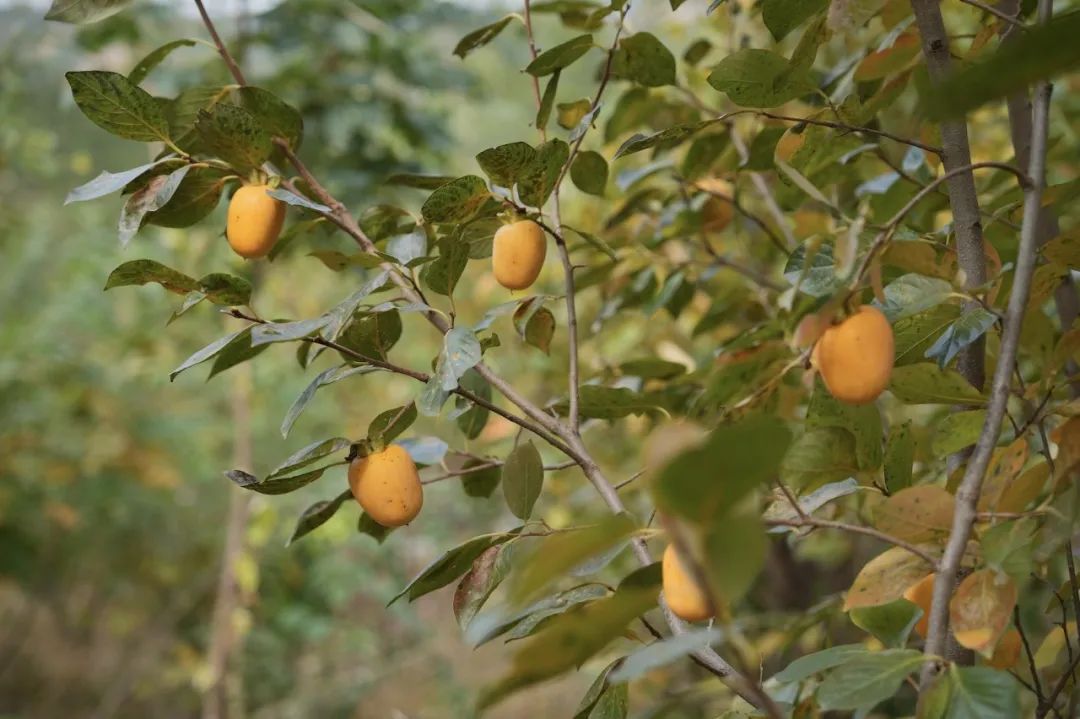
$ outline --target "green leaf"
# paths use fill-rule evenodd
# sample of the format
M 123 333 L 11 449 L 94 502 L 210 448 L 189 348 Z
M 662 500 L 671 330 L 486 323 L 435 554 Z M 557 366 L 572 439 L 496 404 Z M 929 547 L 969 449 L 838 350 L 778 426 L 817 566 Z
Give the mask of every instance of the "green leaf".
M 702 542 L 706 559 L 704 568 L 710 589 L 710 596 L 722 598 L 724 605 L 735 605 L 750 589 L 765 563 L 768 546 L 765 530 L 760 517 L 750 513 L 738 512 L 733 514 L 724 512 L 723 520 L 708 524 L 702 533 Z M 737 546 L 738 552 L 730 551 Z
M 227 104 L 217 104 L 209 110 L 199 110 L 195 128 L 202 142 L 211 153 L 219 157 L 241 173 L 246 173 L 259 168 L 269 159 L 272 149 L 272 138 L 257 118 L 248 110 L 239 106 Z
M 649 32 L 639 32 L 621 40 L 613 58 L 611 71 L 614 76 L 633 81 L 646 87 L 657 87 L 675 84 L 676 74 L 676 59 L 663 43 Z
M 458 397 L 458 408 L 468 408 L 454 419 L 461 432 L 469 439 L 475 439 L 481 434 L 489 419 L 490 411 L 485 407 L 478 404 L 473 404 L 463 397 Z M 481 398 L 490 401 L 492 397 L 492 390 L 490 384 L 473 368 L 464 373 L 460 379 L 460 386 Z
M 196 40 L 186 39 L 181 39 L 164 44 L 151 52 L 138 62 L 127 76 L 131 83 L 139 85 L 151 71 L 161 63 L 173 51 L 182 47 L 191 47 L 197 44 Z
M 438 416 L 450 393 L 442 388 L 441 383 L 438 377 L 432 376 L 417 396 L 415 403 L 420 414 L 424 416 L 433 417 Z
M 635 134 L 623 143 L 617 151 L 613 159 L 618 159 L 624 156 L 662 145 L 666 148 L 672 147 L 686 140 L 699 131 L 717 122 L 710 120 L 673 126 L 650 135 Z
M 895 424 L 891 427 L 886 445 L 884 463 L 884 475 L 885 485 L 890 493 L 894 493 L 907 487 L 911 486 L 915 447 L 914 437 L 911 430 L 911 420 L 901 424 Z
M 651 488 L 658 508 L 702 524 L 720 520 L 745 496 L 775 474 L 784 451 L 790 440 L 790 432 L 779 419 L 760 415 L 753 415 L 732 424 L 722 425 L 713 431 L 701 446 L 679 455 L 659 471 Z
M 359 533 L 368 535 L 375 539 L 380 546 L 395 528 L 391 528 L 385 527 L 374 520 L 366 512 L 362 512 L 358 520 L 357 529 Z
M 130 241 L 140 229 L 147 214 L 160 209 L 170 202 L 191 168 L 185 165 L 167 175 L 157 175 L 151 178 L 149 182 L 131 195 L 123 207 L 118 224 L 118 235 L 122 249 L 126 248 Z
M 682 634 L 656 641 L 628 655 L 608 679 L 610 683 L 621 683 L 631 681 L 654 669 L 667 665 L 686 656 L 707 648 L 723 638 L 723 634 L 718 629 L 692 629 Z
M 186 294 L 199 288 L 199 283 L 194 279 L 153 260 L 144 259 L 125 262 L 111 272 L 103 290 L 121 286 L 144 285 L 151 282 L 158 283 L 168 291 L 179 294 Z
M 374 445 L 386 446 L 408 429 L 417 420 L 417 411 L 413 402 L 405 405 L 382 412 L 373 419 L 369 426 L 367 436 L 369 441 Z
M 599 385 L 583 385 L 579 391 L 579 414 L 581 418 L 591 418 L 612 420 L 632 415 L 640 415 L 651 410 L 656 410 L 658 405 L 653 401 L 638 393 L 624 387 L 607 387 Z M 565 416 L 569 413 L 569 400 L 562 400 L 551 407 L 558 415 Z
M 1036 546 L 1034 540 L 1037 528 L 1034 520 L 1027 518 L 1018 520 L 999 523 L 986 530 L 979 539 L 980 546 L 987 565 L 1008 575 L 1018 584 L 1022 584 L 1033 570 L 1033 552 Z
M 961 116 L 987 102 L 1026 90 L 1038 81 L 1048 79 L 1080 66 L 1080 46 L 1074 40 L 1080 33 L 1080 11 L 1060 14 L 1044 25 L 1032 26 L 995 50 L 986 61 L 974 63 L 952 73 L 943 81 L 926 90 L 922 101 L 932 121 Z
M 537 208 L 542 207 L 551 193 L 562 168 L 569 156 L 569 146 L 562 140 L 552 139 L 538 147 L 534 159 L 523 168 L 518 178 L 518 188 L 521 201 L 525 204 Z
M 389 352 L 402 336 L 402 323 L 399 311 L 389 311 L 355 316 L 345 327 L 335 341 L 362 356 L 385 360 Z M 358 361 L 355 357 L 343 355 L 343 359 L 351 363 Z
M 269 345 L 252 346 L 251 339 L 251 327 L 247 327 L 236 335 L 217 356 L 207 376 L 207 380 L 243 362 L 251 359 L 267 349 Z
M 606 160 L 599 153 L 592 151 L 582 151 L 576 156 L 571 166 L 570 174 L 572 182 L 581 190 L 589 194 L 600 196 L 604 195 L 608 177 L 608 166 Z
M 971 410 L 962 412 L 951 412 L 935 424 L 935 430 L 931 445 L 932 454 L 936 457 L 944 457 L 959 451 L 974 444 L 978 438 L 984 424 L 986 415 L 986 410 Z
M 709 75 L 708 82 L 714 88 L 726 94 L 733 103 L 742 107 L 765 108 L 776 107 L 813 91 L 815 87 L 806 71 L 791 66 L 784 57 L 764 49 L 744 48 L 724 58 Z
M 783 457 L 780 468 L 781 480 L 798 490 L 811 489 L 821 485 L 854 476 L 860 471 L 855 454 L 855 441 L 851 432 L 835 427 L 808 430 L 794 442 Z
M 539 307 L 535 312 L 531 314 L 524 328 L 519 328 L 526 343 L 537 348 L 546 354 L 550 354 L 550 346 L 556 327 L 556 321 L 552 312 L 544 307 Z
M 884 292 L 886 300 L 881 309 L 891 322 L 923 312 L 949 299 L 953 292 L 951 284 L 943 279 L 928 277 L 918 274 L 910 273 L 902 276 L 885 287 Z
M 284 139 L 292 150 L 299 149 L 303 136 L 303 118 L 299 111 L 269 91 L 255 86 L 244 86 L 237 90 L 241 106 L 248 110 L 271 137 Z
M 547 620 L 565 612 L 576 606 L 609 595 L 608 589 L 598 584 L 588 583 L 547 597 L 518 612 L 507 615 L 500 611 L 479 615 L 476 622 L 469 629 L 467 637 L 474 647 L 479 646 L 503 634 L 507 642 L 531 636 L 542 628 Z
M 326 370 L 315 377 L 291 405 L 284 418 L 280 428 L 282 436 L 286 438 L 296 420 L 313 398 L 319 388 L 357 374 L 367 374 L 377 370 L 369 366 L 354 367 L 347 365 L 339 365 Z
M 1010 719 L 1021 716 L 1018 682 L 1005 671 L 997 671 L 988 667 L 962 667 L 952 664 L 949 669 L 952 688 L 949 706 L 948 719 Z
M 643 358 L 643 359 L 627 361 L 619 366 L 619 372 L 624 375 L 635 376 L 644 379 L 661 379 L 668 380 L 676 378 L 686 372 L 686 367 L 680 363 L 654 358 Z
M 444 345 L 437 364 L 436 375 L 443 390 L 449 392 L 457 388 L 461 377 L 470 369 L 480 362 L 482 355 L 481 346 L 475 334 L 469 329 L 461 327 L 455 327 L 447 332 L 444 336 Z
M 533 442 L 530 440 L 516 446 L 506 460 L 501 473 L 503 492 L 507 505 L 512 513 L 520 519 L 526 520 L 531 516 L 532 510 L 541 492 L 544 478 L 544 470 L 541 457 Z
M 239 331 L 218 339 L 197 351 L 186 359 L 169 374 L 170 381 L 173 381 L 179 374 L 188 369 L 212 358 L 218 355 L 222 350 L 239 336 L 249 332 L 248 328 Z
M 52 0 L 51 6 L 44 19 L 75 24 L 88 24 L 102 20 L 120 11 L 131 4 L 132 0 Z
M 589 527 L 554 533 L 541 539 L 527 558 L 517 564 L 521 569 L 515 572 L 510 586 L 509 601 L 514 605 L 521 605 L 536 598 L 551 583 L 568 574 L 591 558 L 622 546 L 638 529 L 637 523 L 629 514 L 621 513 L 607 517 Z
M 286 459 L 267 476 L 267 482 L 285 475 L 315 462 L 327 456 L 344 450 L 350 446 L 351 442 L 347 439 L 339 437 L 316 441 L 302 448 Z
M 494 23 L 484 26 L 465 35 L 457 44 L 454 49 L 453 54 L 463 59 L 472 51 L 489 43 L 498 36 L 501 32 L 516 16 L 512 14 L 508 14 Z
M 854 608 L 847 614 L 854 624 L 868 632 L 888 647 L 903 648 L 912 630 L 922 614 L 922 610 L 916 605 L 904 599 L 900 599 L 889 603 L 880 605 Z
M 476 159 L 481 168 L 488 176 L 493 184 L 508 188 L 512 188 L 523 170 L 532 162 L 536 155 L 534 148 L 525 142 L 513 142 L 484 150 L 476 155 Z
M 822 297 L 831 296 L 842 288 L 844 282 L 837 275 L 837 270 L 833 257 L 832 245 L 823 244 L 815 249 L 804 243 L 795 249 L 789 257 L 783 271 L 785 279 L 804 293 L 813 297 Z
M 199 112 L 205 110 L 209 110 L 231 98 L 234 86 L 215 86 L 192 86 L 180 92 L 174 99 L 165 102 L 163 108 L 175 144 L 183 150 L 190 153 L 204 153 L 208 149 L 203 146 L 195 127 Z
M 292 322 L 274 322 L 253 326 L 251 336 L 251 346 L 255 347 L 266 344 L 295 341 L 301 340 L 310 336 L 326 326 L 329 318 L 325 315 L 317 318 Z
M 282 188 L 277 188 L 266 191 L 268 195 L 284 202 L 290 205 L 305 208 L 321 214 L 329 215 L 333 212 L 330 207 L 313 201 L 303 196 Z M 373 261 L 368 268 L 377 266 L 380 262 Z
M 764 0 L 762 7 L 762 19 L 772 35 L 777 42 L 781 41 L 785 36 L 808 19 L 828 6 L 828 0 Z
M 260 482 L 257 478 L 239 470 L 233 470 L 226 472 L 226 476 L 242 488 L 268 495 L 278 495 L 288 493 L 304 487 L 319 479 L 331 465 L 327 465 L 301 474 L 269 478 Z
M 431 194 L 422 206 L 421 211 L 424 220 L 430 223 L 451 223 L 460 222 L 472 217 L 490 196 L 486 183 L 480 177 L 469 175 L 452 180 L 442 185 Z
M 687 179 L 697 179 L 709 173 L 713 166 L 723 153 L 732 146 L 729 135 L 723 132 L 716 132 L 697 137 L 693 141 L 684 158 L 681 168 L 682 175 Z
M 918 651 L 909 649 L 891 649 L 878 652 L 872 652 L 856 661 L 851 661 L 830 672 L 818 688 L 817 697 L 822 710 L 868 710 L 895 694 L 906 677 L 919 668 L 925 660 L 925 655 Z
M 618 666 L 622 659 L 620 658 L 607 665 L 595 679 L 580 702 L 573 719 L 589 719 L 593 710 L 609 689 L 608 676 Z
M 64 205 L 98 198 L 120 190 L 140 176 L 165 162 L 169 162 L 171 158 L 166 158 L 117 173 L 112 173 L 104 171 L 91 181 L 71 190 L 65 198 Z
M 807 410 L 807 419 L 806 424 L 808 428 L 839 428 L 848 431 L 855 440 L 855 454 L 858 468 L 864 471 L 876 469 L 882 462 L 882 428 L 880 412 L 875 404 L 856 406 L 843 403 L 833 398 L 822 382 L 817 382 Z
M 211 302 L 220 306 L 233 307 L 247 305 L 250 301 L 253 288 L 250 282 L 242 278 L 222 273 L 211 273 L 199 279 L 199 290 Z
M 288 541 L 287 546 L 313 531 L 331 519 L 346 501 L 353 498 L 351 490 L 346 490 L 331 500 L 319 501 L 305 509 L 299 518 L 293 533 Z
M 595 249 L 605 254 L 613 261 L 617 260 L 617 255 L 610 245 L 602 239 L 590 233 L 579 230 L 564 224 L 563 227 L 564 231 L 569 231 L 579 236 Z M 583 287 L 579 281 L 578 286 L 579 292 Z
M 491 706 L 515 691 L 577 668 L 622 634 L 631 621 L 656 604 L 658 594 L 657 587 L 642 587 L 630 586 L 621 588 L 612 596 L 575 607 L 547 623 L 542 631 L 528 640 L 514 656 L 510 671 L 506 677 L 485 691 L 478 702 L 481 709 Z
M 801 657 L 795 660 L 783 670 L 774 675 L 773 679 L 782 684 L 800 682 L 812 676 L 854 660 L 860 660 L 872 652 L 861 644 L 849 644 L 836 646 Z
M 583 34 L 550 49 L 542 53 L 525 68 L 526 72 L 536 77 L 546 76 L 568 66 L 580 58 L 594 46 L 591 34 Z
M 942 369 L 933 363 L 919 363 L 894 368 L 889 390 L 899 399 L 906 404 L 955 404 L 978 405 L 986 403 L 983 395 L 954 370 Z
M 535 120 L 535 125 L 538 130 L 542 131 L 546 129 L 555 100 L 556 99 L 561 70 L 557 70 L 551 76 L 546 86 L 540 102 Z
M 169 141 L 169 125 L 160 106 L 151 95 L 119 73 L 103 71 L 73 71 L 66 74 L 76 104 L 86 117 L 108 132 L 122 138 L 144 142 Z
M 958 304 L 942 304 L 920 314 L 899 320 L 893 326 L 895 346 L 895 363 L 897 367 L 923 361 L 925 352 L 947 327 L 959 316 L 961 309 Z
M 501 466 L 495 465 L 461 475 L 462 488 L 466 496 L 474 498 L 487 498 L 491 496 L 501 480 Z M 471 459 L 464 465 L 463 469 L 489 464 L 483 460 Z
M 183 179 L 170 201 L 160 209 L 149 213 L 146 218 L 146 222 L 157 226 L 173 228 L 183 228 L 192 226 L 206 217 L 217 207 L 229 173 L 219 168 L 209 167 L 192 167 Z
M 441 588 L 453 582 L 469 571 L 475 560 L 489 548 L 505 543 L 516 536 L 518 530 L 505 533 L 496 533 L 478 536 L 445 552 L 424 569 L 397 595 L 389 602 L 388 606 L 405 596 L 410 602 L 419 597 Z
M 966 311 L 953 323 L 946 330 L 930 348 L 926 350 L 925 357 L 929 359 L 936 359 L 939 366 L 943 368 L 950 363 L 960 351 L 982 337 L 995 323 L 997 319 L 996 315 L 981 307 L 975 307 Z

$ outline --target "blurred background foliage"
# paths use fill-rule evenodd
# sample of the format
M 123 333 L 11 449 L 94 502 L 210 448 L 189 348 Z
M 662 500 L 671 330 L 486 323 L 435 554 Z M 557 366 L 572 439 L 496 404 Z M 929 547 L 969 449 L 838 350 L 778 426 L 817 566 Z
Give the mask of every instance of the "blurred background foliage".
M 114 239 L 121 199 L 60 207 L 66 191 L 100 173 L 148 162 L 144 147 L 109 136 L 83 119 L 65 91 L 64 71 L 97 67 L 126 73 L 145 53 L 174 38 L 204 36 L 185 3 L 148 3 L 86 28 L 43 22 L 41 7 L 0 6 L 0 336 L 0 653 L 0 717 L 173 717 L 197 715 L 207 670 L 205 658 L 231 485 L 220 474 L 231 462 L 230 385 L 243 381 L 227 373 L 204 386 L 202 367 L 169 382 L 168 371 L 224 330 L 212 307 L 199 307 L 166 327 L 175 299 L 155 289 L 101 293 L 108 272 L 123 260 L 144 256 L 191 272 L 230 271 L 250 278 L 253 270 L 227 251 L 222 203 L 213 219 L 187 231 L 147 228 L 125 252 Z M 501 502 L 468 500 L 455 482 L 431 487 L 423 529 L 397 533 L 381 546 L 355 530 L 356 512 L 342 512 L 317 534 L 285 549 L 297 513 L 330 491 L 324 484 L 285 498 L 256 498 L 247 531 L 248 554 L 237 579 L 248 596 L 232 620 L 244 638 L 237 669 L 244 717 L 467 716 L 476 687 L 496 674 L 496 644 L 465 660 L 446 591 L 411 605 L 384 606 L 415 572 L 454 541 L 509 520 Z M 505 92 L 506 68 L 521 65 L 521 47 L 510 37 L 489 49 L 489 61 L 467 67 L 449 52 L 462 34 L 486 21 L 478 9 L 442 2 L 291 0 L 261 14 L 219 19 L 222 30 L 240 41 L 250 77 L 302 109 L 306 126 L 304 156 L 323 180 L 361 209 L 383 200 L 417 205 L 424 194 L 381 185 L 391 172 L 440 172 L 462 167 L 489 141 L 528 131 L 529 86 Z M 332 434 L 360 435 L 376 412 L 411 398 L 408 380 L 357 382 L 318 397 L 285 443 L 277 430 L 284 412 L 309 380 L 281 345 L 276 359 L 251 366 L 254 455 L 260 472 L 312 439 Z M 289 269 L 272 273 L 257 288 L 257 303 L 269 315 L 310 316 L 351 291 L 348 276 L 333 275 L 302 250 L 277 259 Z M 175 52 L 149 81 L 159 95 L 228 79 L 213 49 L 198 45 Z M 567 696 L 552 688 L 496 712 L 511 717 L 524 704 L 572 709 L 588 682 Z M 405 365 L 422 366 L 435 351 L 419 344 L 397 349 Z M 495 287 L 479 283 L 469 301 L 487 305 Z M 518 356 L 541 378 L 545 361 L 534 352 Z M 493 423 L 490 441 L 504 440 L 510 431 Z

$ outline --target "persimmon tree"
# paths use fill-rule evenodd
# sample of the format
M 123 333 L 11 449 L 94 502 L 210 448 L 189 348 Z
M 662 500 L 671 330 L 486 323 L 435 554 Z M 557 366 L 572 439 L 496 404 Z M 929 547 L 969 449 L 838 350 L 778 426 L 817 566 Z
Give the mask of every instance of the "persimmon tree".
M 375 538 L 423 532 L 422 483 L 459 478 L 469 499 L 503 498 L 517 525 L 452 546 L 399 593 L 409 600 L 456 583 L 452 609 L 469 643 L 521 639 L 503 678 L 477 698 L 480 708 L 597 659 L 601 668 L 576 716 L 627 717 L 629 682 L 684 659 L 724 689 L 677 699 L 723 716 L 816 716 L 827 710 L 928 717 L 1072 716 L 1076 711 L 1080 600 L 1072 551 L 1080 444 L 1076 402 L 1077 298 L 1071 274 L 1080 257 L 1071 217 L 1074 102 L 1052 103 L 1050 80 L 1080 63 L 1076 12 L 1053 17 L 1052 1 L 787 0 L 645 3 L 530 2 L 466 36 L 446 54 L 477 63 L 497 35 L 517 33 L 522 73 L 508 69 L 506 82 L 528 85 L 536 120 L 516 140 L 481 151 L 466 176 L 397 174 L 386 181 L 423 192 L 415 207 L 373 206 L 334 194 L 303 162 L 303 116 L 282 97 L 249 83 L 201 0 L 193 2 L 235 84 L 155 98 L 140 85 L 183 41 L 164 45 L 125 75 L 97 70 L 67 74 L 75 102 L 89 119 L 112 134 L 161 148 L 153 163 L 101 176 L 71 192 L 68 202 L 126 193 L 118 234 L 125 245 L 147 224 L 182 228 L 206 221 L 229 193 L 228 239 L 235 252 L 283 273 L 277 254 L 328 228 L 350 250 L 318 253 L 347 299 L 312 318 L 264 317 L 253 308 L 257 285 L 233 275 L 135 260 L 116 267 L 105 288 L 155 283 L 182 297 L 178 314 L 210 302 L 242 324 L 193 354 L 172 375 L 212 361 L 214 373 L 263 356 L 270 344 L 293 344 L 301 371 L 327 362 L 283 419 L 284 438 L 316 394 L 385 380 L 412 384 L 414 401 L 379 412 L 364 433 L 353 428 L 296 450 L 264 477 L 237 468 L 225 474 L 243 489 L 275 496 L 321 482 L 328 494 L 299 517 L 292 539 L 299 540 L 340 512 L 357 512 L 359 530 Z M 547 472 L 575 467 L 595 491 L 591 503 L 571 502 L 569 525 L 555 528 L 533 517 Z M 523 369 L 499 361 L 507 343 L 528 343 L 565 371 L 546 397 L 522 390 Z M 591 347 L 620 321 L 667 327 L 667 348 L 640 346 L 625 357 L 605 358 Z M 405 317 L 421 318 L 442 345 L 429 367 L 406 367 L 394 357 Z M 483 271 L 519 294 L 470 317 L 454 303 L 463 279 Z M 494 415 L 519 428 L 505 456 L 476 455 L 467 449 Z M 678 56 L 644 23 L 672 11 L 697 18 Z M 604 443 L 628 434 L 643 446 L 638 472 L 612 477 Z M 122 9 L 125 1 L 55 2 L 50 18 L 83 23 Z M 418 416 L 452 418 L 457 432 L 436 444 L 407 438 Z M 761 598 L 792 582 L 802 611 L 777 619 Z M 577 100 L 559 89 L 571 73 L 596 81 L 591 96 Z M 850 556 L 851 576 L 828 576 L 828 555 Z M 557 286 L 538 273 L 545 261 L 562 269 Z M 725 13 L 729 37 L 709 27 Z

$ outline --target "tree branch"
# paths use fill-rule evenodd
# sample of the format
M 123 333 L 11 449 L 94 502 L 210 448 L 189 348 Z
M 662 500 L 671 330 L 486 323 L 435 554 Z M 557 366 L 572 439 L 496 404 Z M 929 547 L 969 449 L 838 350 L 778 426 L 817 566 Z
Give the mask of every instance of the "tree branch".
M 974 289 L 986 283 L 986 261 L 978 201 L 972 172 L 951 175 L 947 186 L 953 218 L 959 264 L 965 275 L 965 288 Z M 950 72 L 951 61 L 948 37 L 940 9 L 940 0 L 911 0 L 921 40 L 927 68 L 932 82 L 941 82 Z M 942 148 L 942 161 L 946 172 L 972 164 L 966 124 L 963 119 L 946 121 L 941 124 Z M 985 340 L 981 338 L 960 351 L 957 368 L 970 384 L 981 390 L 985 382 Z
M 806 527 L 814 528 L 833 529 L 851 533 L 865 535 L 906 550 L 924 560 L 937 572 L 939 564 L 938 559 L 923 549 L 914 544 L 869 527 L 830 520 L 816 518 L 811 516 L 805 516 L 800 518 L 786 519 L 765 519 L 766 526 L 799 528 Z
M 1039 221 L 1044 187 L 1049 105 L 1052 86 L 1043 80 L 1035 88 L 1031 140 L 1031 156 L 1027 171 L 1031 185 L 1024 190 L 1024 212 L 1015 274 L 1005 319 L 998 359 L 991 387 L 986 419 L 958 489 L 951 532 L 934 585 L 925 652 L 929 658 L 943 653 L 948 636 L 948 604 L 957 580 L 957 575 L 977 514 L 977 505 L 985 475 L 998 438 L 1010 393 L 1011 375 L 1017 352 L 1022 324 L 1027 305 L 1036 257 Z M 932 9 L 940 26 L 940 14 L 934 1 L 914 0 L 917 17 Z M 920 687 L 923 692 L 929 687 L 934 674 L 934 661 L 928 661 L 924 667 Z M 1052 13 L 1052 0 L 1039 0 L 1039 24 L 1048 22 Z M 924 44 L 934 42 L 924 33 Z

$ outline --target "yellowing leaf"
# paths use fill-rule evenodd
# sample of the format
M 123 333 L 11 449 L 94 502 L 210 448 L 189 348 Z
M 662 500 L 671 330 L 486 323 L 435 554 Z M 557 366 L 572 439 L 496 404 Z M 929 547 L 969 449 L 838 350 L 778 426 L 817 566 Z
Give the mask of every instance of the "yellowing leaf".
M 892 547 L 866 564 L 858 574 L 845 598 L 843 610 L 848 611 L 855 608 L 882 605 L 901 598 L 905 590 L 923 578 L 930 568 L 923 559 L 901 547 Z
M 967 576 L 956 589 L 949 606 L 951 627 L 958 643 L 963 646 L 985 655 L 991 651 L 1009 623 L 1017 598 L 1017 588 L 1008 576 L 997 573 L 989 569 L 981 569 Z
M 1027 461 L 1029 454 L 1029 447 L 1026 440 L 1022 436 L 1008 446 L 996 449 L 992 457 L 990 466 L 985 477 L 981 494 L 978 505 L 979 511 L 996 511 L 1002 496 L 1017 477 Z
M 955 507 L 954 497 L 942 487 L 927 485 L 906 488 L 888 498 L 875 512 L 874 523 L 875 527 L 886 534 L 911 542 L 927 542 L 940 540 L 948 536 Z

